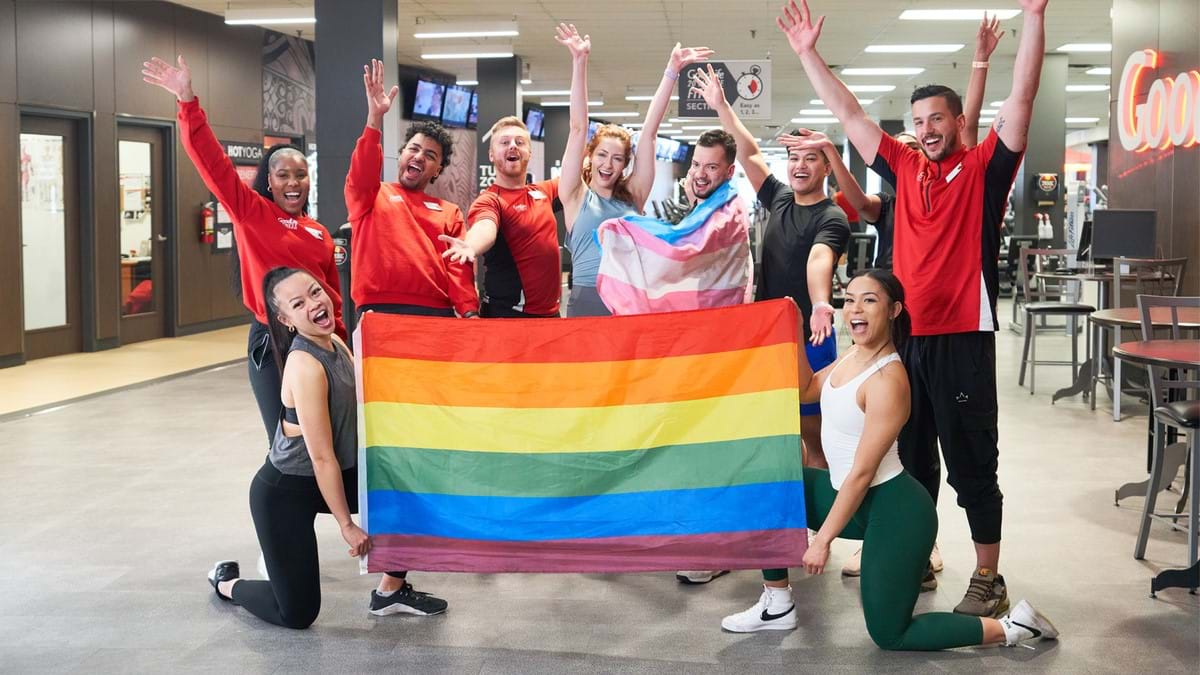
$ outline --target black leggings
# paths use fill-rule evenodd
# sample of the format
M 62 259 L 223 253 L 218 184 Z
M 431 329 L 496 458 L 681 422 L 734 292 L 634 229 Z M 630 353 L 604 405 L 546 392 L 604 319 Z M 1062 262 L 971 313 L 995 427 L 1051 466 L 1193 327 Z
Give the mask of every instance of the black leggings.
M 317 513 L 331 513 L 314 477 L 283 474 L 268 461 L 258 471 L 251 484 L 249 495 L 251 513 L 270 580 L 240 580 L 233 587 L 232 598 L 234 602 L 261 619 L 276 625 L 297 629 L 308 628 L 318 616 L 321 603 L 318 551 L 314 523 Z M 357 513 L 357 469 L 353 467 L 341 472 L 346 499 L 352 513 Z M 403 578 L 404 573 L 387 573 L 394 577 Z
M 282 413 L 281 388 L 281 375 L 276 364 L 270 340 L 268 327 L 256 320 L 250 326 L 247 351 L 248 359 L 247 363 L 249 380 L 266 432 L 269 448 L 273 440 L 274 434 Z

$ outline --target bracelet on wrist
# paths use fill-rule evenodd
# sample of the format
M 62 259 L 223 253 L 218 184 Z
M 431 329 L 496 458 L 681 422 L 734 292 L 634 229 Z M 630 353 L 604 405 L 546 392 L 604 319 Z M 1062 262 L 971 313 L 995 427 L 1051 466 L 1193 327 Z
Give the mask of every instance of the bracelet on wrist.
M 678 80 L 679 74 L 678 72 L 674 71 L 668 66 L 664 71 L 664 76 L 670 79 L 674 80 Z
M 972 68 L 976 68 L 985 69 L 989 68 L 989 61 L 972 61 Z
M 835 309 L 829 302 L 820 301 L 813 303 L 812 308 L 814 312 L 819 309 L 828 309 L 832 311 Z

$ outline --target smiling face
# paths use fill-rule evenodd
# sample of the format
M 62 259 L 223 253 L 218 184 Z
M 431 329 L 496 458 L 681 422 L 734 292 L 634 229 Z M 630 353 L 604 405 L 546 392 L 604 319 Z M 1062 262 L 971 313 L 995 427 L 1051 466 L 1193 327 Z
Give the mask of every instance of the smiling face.
M 399 181 L 405 188 L 413 190 L 424 190 L 433 179 L 440 175 L 442 168 L 442 146 L 436 139 L 430 138 L 418 132 L 403 146 L 399 159 Z
M 711 146 L 698 145 L 694 148 L 690 172 L 693 192 L 699 200 L 709 196 L 723 184 L 732 178 L 735 165 L 728 161 L 724 146 L 719 145 Z
M 912 103 L 912 112 L 915 134 L 922 150 L 931 161 L 939 161 L 957 150 L 960 144 L 959 137 L 965 122 L 964 115 L 954 115 L 945 97 L 941 96 L 931 96 Z
M 615 137 L 604 137 L 599 140 L 589 157 L 590 173 L 589 187 L 611 192 L 616 186 L 629 162 L 629 149 L 626 143 Z
M 489 144 L 489 158 L 498 174 L 520 183 L 524 183 L 528 165 L 531 155 L 531 140 L 529 132 L 523 128 L 513 125 L 498 128 L 494 131 Z
M 843 320 L 849 328 L 851 337 L 854 343 L 860 345 L 879 345 L 890 340 L 892 321 L 901 313 L 902 305 L 891 300 L 882 284 L 868 276 L 858 276 L 851 280 L 844 292 Z
M 825 179 L 829 172 L 829 165 L 821 152 L 814 150 L 795 150 L 788 153 L 788 169 L 789 185 L 796 196 L 802 197 L 821 192 Z
M 336 329 L 333 301 L 320 284 L 309 273 L 297 272 L 274 286 L 272 305 L 281 323 L 286 326 L 307 337 L 329 337 Z
M 307 161 L 298 151 L 285 149 L 276 152 L 271 156 L 269 164 L 268 183 L 272 197 L 277 205 L 289 215 L 300 215 L 307 204 L 310 186 Z

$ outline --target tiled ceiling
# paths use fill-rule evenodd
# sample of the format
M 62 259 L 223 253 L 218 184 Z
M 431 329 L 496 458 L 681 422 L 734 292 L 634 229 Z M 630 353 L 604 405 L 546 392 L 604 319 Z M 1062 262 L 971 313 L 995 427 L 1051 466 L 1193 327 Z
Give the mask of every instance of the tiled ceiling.
M 474 61 L 423 61 L 420 57 L 422 42 L 412 37 L 418 25 L 466 19 L 515 19 L 521 28 L 519 37 L 481 40 L 437 40 L 424 43 L 510 44 L 528 65 L 534 89 L 564 89 L 569 86 L 570 66 L 568 53 L 553 40 L 553 28 L 559 21 L 572 22 L 592 37 L 593 47 L 589 73 L 589 93 L 604 100 L 604 109 L 644 111 L 647 104 L 624 101 L 627 93 L 650 94 L 659 81 L 671 47 L 677 40 L 685 45 L 713 47 L 718 58 L 745 59 L 772 57 L 774 125 L 784 125 L 816 97 L 792 51 L 774 24 L 781 0 L 710 1 L 614 0 L 595 2 L 577 0 L 484 2 L 473 0 L 399 0 L 398 62 L 441 70 L 465 79 L 474 79 Z M 846 78 L 856 83 L 897 85 L 895 91 L 878 97 L 867 109 L 877 119 L 902 118 L 909 108 L 907 99 L 912 87 L 929 82 L 945 83 L 965 92 L 977 25 L 972 22 L 899 21 L 898 17 L 904 9 L 979 8 L 1017 8 L 1014 0 L 814 0 L 813 12 L 827 14 L 819 49 L 830 64 L 849 66 L 913 66 L 927 69 L 920 75 Z M 1111 41 L 1110 3 L 1103 0 L 1052 0 L 1047 15 L 1047 52 L 1067 43 L 1105 43 Z M 1005 98 L 1009 89 L 1021 17 L 1001 22 L 1008 31 L 992 59 L 985 103 Z M 1098 125 L 1107 125 L 1109 92 L 1068 94 L 1067 116 L 1099 118 Z M 227 7 L 312 6 L 312 0 L 180 0 L 175 3 L 222 15 Z M 866 54 L 867 44 L 964 43 L 964 49 L 952 54 Z M 1070 84 L 1109 84 L 1109 77 L 1084 74 L 1087 67 L 1109 65 L 1109 53 L 1070 54 Z M 311 39 L 320 26 L 307 26 L 299 33 Z M 751 130 L 769 136 L 773 129 L 751 124 Z

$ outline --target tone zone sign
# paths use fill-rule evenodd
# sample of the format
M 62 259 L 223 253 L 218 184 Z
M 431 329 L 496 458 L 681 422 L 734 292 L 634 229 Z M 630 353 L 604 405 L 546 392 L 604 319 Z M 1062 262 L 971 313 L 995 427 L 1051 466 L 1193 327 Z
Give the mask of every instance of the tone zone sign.
M 745 120 L 763 119 L 768 121 L 771 117 L 771 101 L 769 93 L 771 68 L 770 61 L 740 60 L 692 64 L 686 67 L 680 75 L 678 87 L 679 105 L 679 118 L 717 118 L 717 113 L 706 104 L 701 95 L 693 91 L 695 75 L 698 71 L 712 67 L 723 89 L 726 98 L 739 118 Z
M 1125 63 L 1120 82 L 1117 110 L 1117 125 L 1121 144 L 1128 151 L 1141 152 L 1153 149 L 1167 149 L 1173 145 L 1188 148 L 1200 143 L 1200 71 L 1192 70 L 1156 80 L 1150 86 L 1144 103 L 1137 103 L 1137 95 L 1145 73 L 1159 68 L 1160 56 L 1155 50 L 1146 49 L 1132 53 Z

